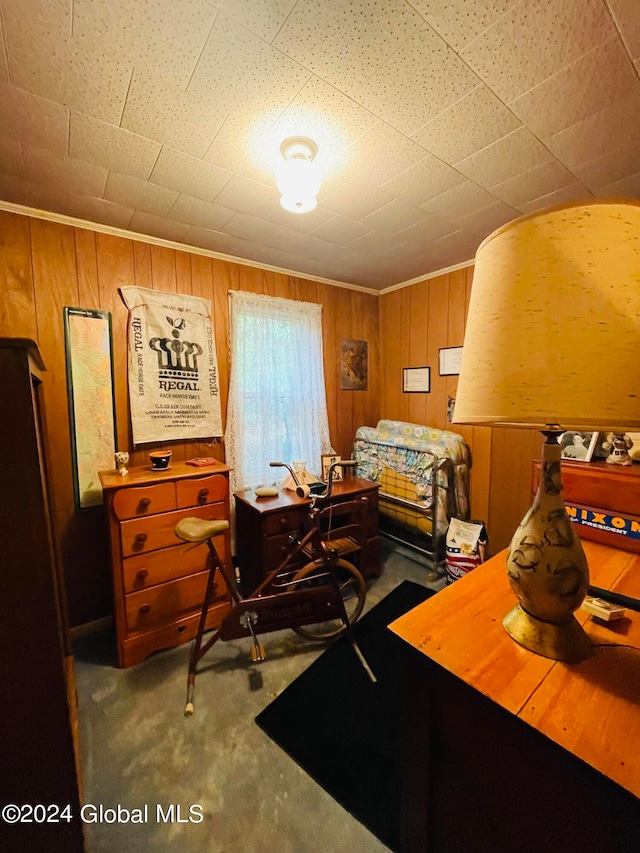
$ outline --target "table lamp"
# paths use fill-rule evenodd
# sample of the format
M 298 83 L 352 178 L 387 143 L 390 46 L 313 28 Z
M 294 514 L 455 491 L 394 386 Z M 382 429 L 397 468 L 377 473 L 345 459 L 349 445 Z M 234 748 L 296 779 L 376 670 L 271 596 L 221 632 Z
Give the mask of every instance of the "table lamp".
M 507 576 L 518 603 L 504 618 L 503 625 L 514 640 L 531 651 L 555 660 L 580 661 L 591 654 L 591 642 L 573 614 L 585 596 L 589 582 L 588 566 L 579 538 L 575 536 L 562 497 L 560 433 L 568 429 L 619 432 L 640 427 L 640 202 L 636 200 L 591 200 L 522 217 L 498 229 L 482 242 L 477 252 L 453 422 L 494 426 L 539 428 L 545 436 L 540 484 L 533 502 L 512 539 L 507 560 Z

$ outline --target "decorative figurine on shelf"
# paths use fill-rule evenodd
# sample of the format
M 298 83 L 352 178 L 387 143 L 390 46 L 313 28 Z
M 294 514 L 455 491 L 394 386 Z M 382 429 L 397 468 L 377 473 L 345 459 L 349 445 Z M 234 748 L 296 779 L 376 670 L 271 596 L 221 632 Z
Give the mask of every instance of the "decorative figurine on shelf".
M 122 476 L 126 476 L 128 474 L 128 470 L 126 467 L 129 461 L 129 453 L 125 451 L 119 451 L 114 454 L 116 465 L 116 472 Z
M 628 451 L 633 445 L 633 441 L 624 433 L 608 433 L 606 440 L 602 445 L 605 450 L 610 451 L 606 459 L 607 463 L 618 464 L 628 466 L 632 465 L 632 459 Z

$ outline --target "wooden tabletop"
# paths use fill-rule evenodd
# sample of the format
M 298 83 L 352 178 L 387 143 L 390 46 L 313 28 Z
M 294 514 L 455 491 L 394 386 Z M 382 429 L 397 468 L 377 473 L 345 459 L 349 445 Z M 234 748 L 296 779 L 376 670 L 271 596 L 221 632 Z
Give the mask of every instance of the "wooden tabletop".
M 188 477 L 202 477 L 220 473 L 228 473 L 231 469 L 227 465 L 217 462 L 204 466 L 197 466 L 189 465 L 183 462 L 173 462 L 168 469 L 154 469 L 151 465 L 128 467 L 128 474 L 122 476 L 115 469 L 98 472 L 103 489 L 112 489 L 135 485 L 151 485 L 156 483 L 181 479 Z
M 594 654 L 579 664 L 556 662 L 530 652 L 513 641 L 501 625 L 503 616 L 516 603 L 505 574 L 506 549 L 388 626 L 408 644 L 640 798 L 640 613 L 628 610 L 625 619 L 609 624 L 593 619 L 580 607 L 576 616 L 594 642 Z M 592 584 L 640 599 L 640 555 L 585 541 L 583 546 L 589 562 Z
M 255 510 L 261 513 L 280 510 L 293 506 L 303 506 L 310 504 L 310 498 L 299 498 L 292 490 L 280 489 L 277 496 L 263 498 L 257 497 L 253 488 L 234 493 L 236 498 L 251 506 Z M 373 491 L 379 489 L 379 484 L 375 482 L 358 478 L 348 475 L 343 481 L 334 481 L 332 485 L 332 498 L 348 497 L 364 491 Z

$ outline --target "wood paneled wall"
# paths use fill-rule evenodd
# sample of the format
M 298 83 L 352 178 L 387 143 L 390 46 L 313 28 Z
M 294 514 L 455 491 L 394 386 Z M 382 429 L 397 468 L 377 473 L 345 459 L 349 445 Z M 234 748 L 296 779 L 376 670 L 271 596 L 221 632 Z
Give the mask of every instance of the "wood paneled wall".
M 71 623 L 76 625 L 111 613 L 111 587 L 106 529 L 102 508 L 75 512 L 74 505 L 64 347 L 63 306 L 106 310 L 112 313 L 115 370 L 116 416 L 120 449 L 131 450 L 131 464 L 145 464 L 150 445 L 132 449 L 126 371 L 126 309 L 118 293 L 119 287 L 133 284 L 158 290 L 198 295 L 211 300 L 218 358 L 223 419 L 226 413 L 229 371 L 228 340 L 228 289 L 236 289 L 319 303 L 323 305 L 324 365 L 331 439 L 337 453 L 347 458 L 351 453 L 356 427 L 378 422 L 380 397 L 378 296 L 233 263 L 39 219 L 0 211 L 0 336 L 27 337 L 37 341 L 46 366 L 44 392 L 49 461 L 56 546 L 65 571 Z M 367 391 L 341 391 L 339 358 L 341 338 L 355 338 L 369 341 L 369 386 Z M 212 455 L 224 460 L 223 444 L 209 446 L 196 442 L 170 443 L 177 460 L 197 455 Z
M 447 421 L 447 400 L 457 392 L 457 376 L 439 376 L 439 348 L 462 346 L 471 290 L 473 267 L 469 266 L 380 296 L 381 417 L 402 420 L 454 431 L 463 435 L 471 450 L 472 459 L 470 493 L 472 518 L 483 520 L 487 526 L 492 554 L 506 546 L 530 504 L 532 460 L 540 457 L 542 439 L 537 431 L 456 425 Z M 429 366 L 431 370 L 431 390 L 429 394 L 402 393 L 402 368 Z

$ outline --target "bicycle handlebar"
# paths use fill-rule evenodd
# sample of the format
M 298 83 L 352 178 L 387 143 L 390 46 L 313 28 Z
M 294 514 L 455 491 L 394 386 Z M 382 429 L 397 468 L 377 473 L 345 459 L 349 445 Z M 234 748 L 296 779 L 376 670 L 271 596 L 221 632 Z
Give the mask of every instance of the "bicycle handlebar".
M 326 489 L 321 493 L 312 493 L 308 484 L 300 484 L 294 470 L 287 463 L 281 462 L 269 462 L 270 467 L 285 467 L 291 475 L 296 485 L 296 495 L 301 498 L 311 498 L 314 502 L 318 500 L 326 500 L 331 496 L 333 484 L 333 475 L 334 469 L 338 467 L 347 468 L 352 468 L 356 466 L 355 460 L 341 460 L 331 464 L 328 470 L 328 479 Z

